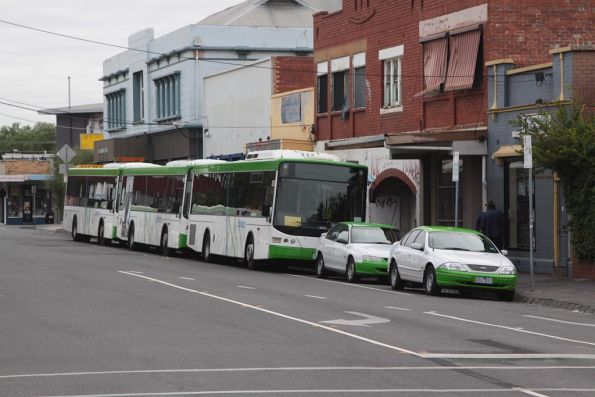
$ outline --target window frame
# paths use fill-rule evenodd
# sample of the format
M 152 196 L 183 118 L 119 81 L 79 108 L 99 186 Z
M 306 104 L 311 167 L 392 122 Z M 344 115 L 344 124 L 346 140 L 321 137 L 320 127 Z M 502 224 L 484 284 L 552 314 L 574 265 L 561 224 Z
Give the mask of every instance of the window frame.
M 181 88 L 181 72 L 174 72 L 174 73 L 159 77 L 153 80 L 155 91 L 155 104 L 156 114 L 155 121 L 159 122 L 182 118 L 181 117 Z

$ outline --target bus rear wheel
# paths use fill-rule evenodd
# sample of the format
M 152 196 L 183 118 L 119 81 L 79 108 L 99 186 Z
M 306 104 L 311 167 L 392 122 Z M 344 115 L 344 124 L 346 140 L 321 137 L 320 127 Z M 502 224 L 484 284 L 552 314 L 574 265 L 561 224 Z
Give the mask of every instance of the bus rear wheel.
M 137 245 L 135 242 L 135 237 L 134 224 L 131 224 L 129 228 L 128 235 L 127 245 L 130 250 L 135 250 L 137 249 Z
M 110 245 L 108 244 L 112 241 L 104 237 L 105 230 L 103 221 L 101 221 L 100 224 L 98 231 L 98 234 L 97 241 L 99 245 L 103 246 Z

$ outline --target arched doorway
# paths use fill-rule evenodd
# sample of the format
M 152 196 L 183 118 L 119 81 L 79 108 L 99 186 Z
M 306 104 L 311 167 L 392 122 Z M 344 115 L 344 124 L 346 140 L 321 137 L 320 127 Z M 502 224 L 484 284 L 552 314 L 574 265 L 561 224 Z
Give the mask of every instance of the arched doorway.
M 372 222 L 391 224 L 403 232 L 407 232 L 415 226 L 416 206 L 416 187 L 409 177 L 403 172 L 397 169 L 388 169 L 378 175 L 370 188 L 370 195 L 369 220 Z

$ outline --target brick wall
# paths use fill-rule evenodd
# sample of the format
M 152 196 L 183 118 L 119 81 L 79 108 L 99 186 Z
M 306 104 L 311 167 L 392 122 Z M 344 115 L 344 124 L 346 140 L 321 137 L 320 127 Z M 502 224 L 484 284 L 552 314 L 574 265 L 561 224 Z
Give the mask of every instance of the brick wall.
M 40 174 L 50 174 L 50 161 L 20 160 L 6 160 L 3 161 L 5 168 L 6 175 L 17 175 Z
M 480 88 L 466 92 L 444 94 L 437 98 L 424 99 L 414 98 L 415 94 L 423 89 L 423 69 L 422 46 L 419 42 L 419 22 L 479 5 L 488 3 L 488 19 L 483 28 L 483 51 L 480 62 L 503 58 L 512 58 L 517 65 L 524 66 L 552 61 L 548 49 L 575 44 L 589 44 L 595 42 L 595 21 L 592 0 L 566 0 L 559 2 L 536 0 L 413 0 L 409 1 L 355 0 L 343 0 L 343 10 L 333 13 L 322 12 L 314 15 L 314 38 L 315 62 L 320 62 L 341 56 L 350 55 L 359 51 L 350 52 L 350 46 L 361 41 L 365 42 L 367 80 L 370 91 L 365 111 L 342 121 L 338 114 L 329 114 L 317 117 L 317 139 L 322 140 L 391 133 L 416 131 L 427 128 L 451 128 L 464 125 L 486 125 L 487 82 L 485 75 Z M 378 50 L 404 44 L 404 55 L 402 63 L 403 93 L 403 111 L 384 115 L 380 114 L 382 95 L 382 63 L 378 59 Z
M 577 258 L 573 258 L 572 271 L 572 278 L 584 278 L 595 279 L 595 263 L 591 263 L 578 260 Z
M 313 87 L 315 80 L 315 69 L 313 57 L 297 56 L 291 57 L 273 57 L 273 64 L 274 75 L 273 88 L 273 94 L 281 93 L 301 89 Z
M 584 102 L 588 106 L 591 111 L 595 111 L 595 85 L 593 81 L 595 74 L 595 46 L 591 46 L 593 50 L 587 51 L 577 51 L 572 53 L 573 72 L 572 79 L 573 97 Z

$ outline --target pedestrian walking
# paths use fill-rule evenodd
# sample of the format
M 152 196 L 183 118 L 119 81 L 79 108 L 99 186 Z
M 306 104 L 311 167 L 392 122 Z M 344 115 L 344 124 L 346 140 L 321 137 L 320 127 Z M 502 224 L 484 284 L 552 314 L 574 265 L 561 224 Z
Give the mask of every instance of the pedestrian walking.
M 481 213 L 477 219 L 475 228 L 489 238 L 500 250 L 503 249 L 505 222 L 505 217 L 502 211 L 497 209 L 493 200 L 489 200 L 487 204 L 487 210 Z

